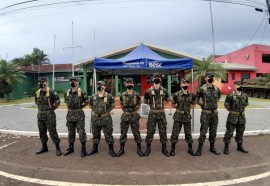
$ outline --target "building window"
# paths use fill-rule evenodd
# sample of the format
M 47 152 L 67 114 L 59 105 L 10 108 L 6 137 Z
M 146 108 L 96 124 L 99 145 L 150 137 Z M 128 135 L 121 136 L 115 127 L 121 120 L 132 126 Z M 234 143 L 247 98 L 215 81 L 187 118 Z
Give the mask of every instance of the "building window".
M 235 73 L 232 73 L 232 80 L 235 80 Z
M 146 81 L 147 84 L 152 84 L 152 76 L 151 75 L 147 75 L 147 80 L 146 78 L 147 83 Z
M 241 74 L 241 81 L 245 81 L 243 80 L 248 79 L 250 78 L 250 74 Z
M 228 73 L 226 73 L 226 78 L 225 76 L 226 79 L 225 80 L 221 80 L 221 83 L 228 83 Z
M 55 77 L 55 82 L 68 82 L 69 80 L 70 79 L 66 76 L 61 76 L 63 77 Z
M 262 54 L 262 62 L 265 63 L 270 63 L 270 54 Z
M 174 74 L 170 77 L 172 77 L 172 82 L 177 81 L 175 82 L 179 82 L 179 74 Z

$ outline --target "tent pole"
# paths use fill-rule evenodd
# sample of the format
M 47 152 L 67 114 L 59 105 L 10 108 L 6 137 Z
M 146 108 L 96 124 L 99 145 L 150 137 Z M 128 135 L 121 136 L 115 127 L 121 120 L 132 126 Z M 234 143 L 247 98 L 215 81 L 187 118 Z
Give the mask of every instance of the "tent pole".
M 192 110 L 192 132 L 194 132 L 194 107 Z M 192 91 L 194 94 L 194 79 L 193 68 L 191 69 L 192 75 Z

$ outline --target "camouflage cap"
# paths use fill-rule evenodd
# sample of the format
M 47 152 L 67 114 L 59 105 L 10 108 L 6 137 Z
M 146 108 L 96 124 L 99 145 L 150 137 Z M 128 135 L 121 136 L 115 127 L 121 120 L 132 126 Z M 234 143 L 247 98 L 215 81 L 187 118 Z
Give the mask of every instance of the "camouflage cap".
M 126 84 L 128 82 L 132 82 L 133 84 L 133 79 L 131 78 L 126 78 L 126 82 L 125 80 Z
M 101 80 L 102 81 L 98 81 L 97 84 L 104 85 L 105 85 L 105 82 Z
M 78 78 L 76 77 L 72 77 L 68 80 L 71 81 L 73 80 L 78 81 Z
M 162 76 L 158 73 L 154 73 L 153 76 L 153 78 L 157 78 L 156 77 L 160 78 Z
M 215 76 L 211 73 L 206 73 L 206 77 L 209 78 L 213 78 Z
M 37 82 L 47 82 L 47 78 L 43 78 L 45 77 L 42 78 L 42 77 L 37 80 L 39 81 Z
M 181 81 L 179 82 L 184 83 L 185 82 L 190 83 L 190 81 L 186 79 L 181 79 Z
M 235 80 L 234 85 L 242 85 L 244 83 L 241 81 L 236 81 Z

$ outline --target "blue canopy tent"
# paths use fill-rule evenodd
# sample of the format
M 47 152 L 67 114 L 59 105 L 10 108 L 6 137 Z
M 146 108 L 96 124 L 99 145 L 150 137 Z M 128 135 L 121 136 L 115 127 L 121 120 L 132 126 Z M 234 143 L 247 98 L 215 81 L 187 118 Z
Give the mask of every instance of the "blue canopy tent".
M 148 74 L 156 72 L 163 74 L 172 74 L 182 70 L 192 69 L 193 65 L 192 60 L 193 59 L 189 58 L 167 59 L 162 57 L 143 44 L 142 44 L 136 48 L 124 57 L 117 59 L 95 58 L 94 63 L 94 68 L 108 73 L 114 75 L 120 74 L 123 75 L 139 75 Z
M 141 75 L 157 73 L 168 75 L 174 74 L 180 71 L 185 70 L 192 70 L 192 83 L 193 81 L 193 67 L 192 58 L 186 58 L 170 59 L 164 58 L 159 55 L 143 44 L 141 44 L 136 48 L 125 56 L 121 58 L 117 59 L 97 58 L 94 59 L 94 72 L 93 74 L 94 90 L 96 90 L 96 69 L 107 73 L 113 75 Z M 192 90 L 193 88 L 193 82 L 192 84 Z

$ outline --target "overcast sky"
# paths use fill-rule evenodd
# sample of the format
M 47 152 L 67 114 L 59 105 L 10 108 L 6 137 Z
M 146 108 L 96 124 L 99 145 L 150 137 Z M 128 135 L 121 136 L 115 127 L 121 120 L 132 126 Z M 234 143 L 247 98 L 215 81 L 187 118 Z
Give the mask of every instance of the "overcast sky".
M 74 49 L 74 60 L 78 61 L 84 59 L 142 42 L 174 50 L 202 58 L 213 54 L 210 10 L 208 1 L 197 0 L 89 0 L 84 2 L 45 6 L 18 10 L 23 8 L 45 4 L 70 1 L 71 0 L 41 0 L 27 3 L 3 9 L 5 7 L 13 4 L 22 2 L 27 0 L 12 0 L 4 1 L 0 0 L 0 54 L 2 59 L 10 60 L 31 53 L 34 47 L 41 49 L 48 55 L 53 63 L 54 39 L 54 34 L 56 38 L 55 63 L 72 63 L 72 54 L 71 49 L 67 49 L 63 50 L 63 48 L 72 46 L 72 20 L 74 23 L 73 28 L 74 46 L 81 46 L 83 47 Z M 268 13 L 255 11 L 254 7 L 267 9 L 265 0 L 225 0 L 223 1 L 255 6 L 253 7 L 227 3 L 212 2 L 216 54 L 224 54 L 252 44 L 259 44 L 270 45 L 270 26 L 268 23 Z M 94 51 L 94 31 L 95 35 L 96 46 Z

